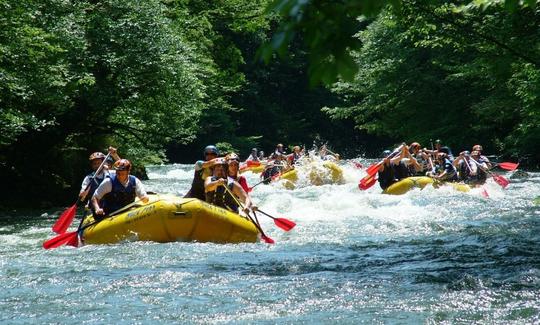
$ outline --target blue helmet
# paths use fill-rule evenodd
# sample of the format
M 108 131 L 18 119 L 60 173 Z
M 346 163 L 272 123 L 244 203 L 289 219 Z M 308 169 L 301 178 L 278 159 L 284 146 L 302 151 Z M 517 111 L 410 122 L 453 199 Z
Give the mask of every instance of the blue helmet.
M 205 147 L 204 152 L 205 156 L 208 153 L 214 153 L 215 155 L 219 155 L 219 151 L 216 146 L 213 145 L 209 145 Z
M 392 152 L 389 150 L 384 150 L 381 155 L 382 158 L 385 158 L 389 156 Z

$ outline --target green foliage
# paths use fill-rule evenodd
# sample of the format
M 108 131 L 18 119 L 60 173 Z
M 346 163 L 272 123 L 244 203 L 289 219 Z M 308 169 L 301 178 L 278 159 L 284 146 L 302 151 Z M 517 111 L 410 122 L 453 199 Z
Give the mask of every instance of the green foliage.
M 350 82 L 359 68 L 353 64 L 350 52 L 359 49 L 362 45 L 354 35 L 366 27 L 366 21 L 376 17 L 384 8 L 391 8 L 395 14 L 400 15 L 403 6 L 409 4 L 409 2 L 398 0 L 351 0 L 337 1 L 321 0 L 317 1 L 297 0 L 275 0 L 267 7 L 267 12 L 279 15 L 282 19 L 277 30 L 271 39 L 261 48 L 259 56 L 268 63 L 276 52 L 280 57 L 284 57 L 289 45 L 297 35 L 301 34 L 310 53 L 309 63 L 310 81 L 312 85 L 320 83 L 328 85 L 334 83 L 339 77 Z M 535 8 L 536 0 L 474 0 L 464 2 L 464 4 L 454 10 L 487 10 L 494 7 L 500 7 L 502 2 L 508 12 L 515 12 L 519 9 L 528 8 Z M 439 3 L 437 0 L 426 0 L 419 2 L 426 5 Z
M 203 78 L 199 74 L 198 62 L 200 55 L 186 37 L 175 29 L 171 20 L 164 15 L 166 8 L 157 0 L 138 2 L 126 0 L 81 1 L 67 2 L 21 0 L 16 2 L 0 2 L 0 135 L 2 177 L 16 187 L 12 193 L 16 194 L 19 186 L 37 197 L 56 200 L 72 186 L 77 186 L 87 163 L 84 158 L 91 151 L 101 150 L 109 145 L 117 146 L 122 156 L 142 163 L 155 162 L 163 158 L 162 144 L 173 141 L 186 143 L 193 139 L 201 112 L 206 106 L 203 101 L 206 95 Z M 36 171 L 28 176 L 26 170 Z
M 375 134 L 389 136 L 397 140 L 418 141 L 425 145 L 429 139 L 443 138 L 447 144 L 468 150 L 476 142 L 483 143 L 488 152 L 502 151 L 515 158 L 528 156 L 538 162 L 539 152 L 531 145 L 538 140 L 538 114 L 540 107 L 538 96 L 540 67 L 536 63 L 540 57 L 540 32 L 537 27 L 539 13 L 523 8 L 515 16 L 494 5 L 484 10 L 456 11 L 454 7 L 445 4 L 428 6 L 421 2 L 408 2 L 403 8 L 401 16 L 397 18 L 390 13 L 383 14 L 364 32 L 359 36 L 364 45 L 356 56 L 360 70 L 354 82 L 343 82 L 335 84 L 333 90 L 342 97 L 346 105 L 325 109 L 334 119 L 353 118 L 359 128 Z

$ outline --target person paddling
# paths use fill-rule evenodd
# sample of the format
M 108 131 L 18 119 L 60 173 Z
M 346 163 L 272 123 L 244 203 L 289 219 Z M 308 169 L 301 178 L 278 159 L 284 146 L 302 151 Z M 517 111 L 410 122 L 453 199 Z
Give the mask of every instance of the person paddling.
M 239 183 L 244 191 L 247 193 L 249 192 L 249 185 L 248 187 L 247 179 L 243 176 L 239 174 L 239 164 L 240 160 L 239 156 L 235 153 L 229 153 L 225 158 L 226 162 L 228 166 L 228 176 L 230 177 Z
M 245 161 L 246 164 L 248 161 L 259 162 L 260 160 L 258 156 L 258 152 L 257 148 L 252 148 L 251 152 L 247 159 Z
M 471 152 L 477 151 L 479 155 L 477 162 L 486 164 L 487 168 L 490 169 L 494 166 L 492 164 L 490 161 L 486 156 L 482 154 L 483 148 L 481 145 L 477 144 L 472 147 L 472 151 Z
M 289 155 L 287 157 L 288 164 L 291 166 L 293 166 L 304 156 L 303 151 L 304 150 L 301 150 L 300 146 L 294 146 L 293 148 L 293 152 Z
M 110 172 L 108 164 L 109 160 L 105 162 L 108 168 L 103 167 L 97 175 L 96 171 L 106 158 L 106 156 L 101 152 L 95 152 L 90 155 L 89 159 L 91 167 L 93 171 L 86 176 L 82 181 L 81 188 L 79 193 L 79 197 L 84 204 L 91 198 L 95 191 L 105 178 L 110 175 Z M 116 148 L 110 147 L 108 149 L 109 156 L 113 157 L 114 161 L 120 160 L 120 157 L 118 156 Z
M 236 213 L 239 213 L 239 207 L 234 197 L 231 197 L 231 193 L 239 198 L 239 200 L 243 203 L 245 208 L 244 212 L 248 213 L 250 209 L 257 209 L 252 203 L 250 198 L 242 188 L 240 184 L 233 179 L 227 176 L 227 171 L 228 167 L 226 163 L 225 159 L 220 159 L 215 162 L 213 170 L 213 175 L 206 178 L 204 185 L 206 198 L 206 202 L 229 210 Z M 228 187 L 229 191 L 225 190 L 224 186 Z
M 187 194 L 183 197 L 188 198 L 196 198 L 205 201 L 205 195 L 204 182 L 207 177 L 212 175 L 211 167 L 213 167 L 219 154 L 218 148 L 213 145 L 208 145 L 204 150 L 204 156 L 205 160 L 200 160 L 195 163 L 195 168 L 194 175 L 191 187 Z
M 440 181 L 457 181 L 458 179 L 457 175 L 457 171 L 446 153 L 440 151 L 437 155 L 437 160 L 439 168 L 435 173 L 427 172 L 427 176 L 431 177 Z
M 150 200 L 142 184 L 138 178 L 130 174 L 131 166 L 131 162 L 126 159 L 122 159 L 114 163 L 116 173 L 105 179 L 96 190 L 92 198 L 92 205 L 94 209 L 94 215 L 98 220 L 111 213 L 133 202 L 137 196 L 142 202 L 146 203 Z

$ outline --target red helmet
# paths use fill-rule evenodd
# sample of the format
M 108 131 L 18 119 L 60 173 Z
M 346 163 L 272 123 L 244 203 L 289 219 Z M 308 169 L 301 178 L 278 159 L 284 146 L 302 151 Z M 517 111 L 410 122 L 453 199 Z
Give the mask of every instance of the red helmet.
M 101 152 L 95 152 L 90 155 L 89 160 L 91 161 L 95 159 L 104 159 L 106 156 Z
M 131 163 L 129 160 L 125 159 L 120 159 L 114 163 L 114 166 L 115 170 L 120 171 L 127 170 L 128 172 L 131 168 Z

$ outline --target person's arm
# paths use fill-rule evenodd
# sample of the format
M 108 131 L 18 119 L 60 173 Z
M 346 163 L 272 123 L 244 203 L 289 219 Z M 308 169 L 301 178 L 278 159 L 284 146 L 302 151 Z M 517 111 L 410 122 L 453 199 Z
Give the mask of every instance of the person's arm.
M 461 161 L 464 160 L 464 156 L 463 153 L 459 153 L 461 154 L 452 162 L 454 163 L 452 163 L 454 167 L 458 168 L 460 164 Z
M 385 167 L 388 163 L 389 165 L 390 159 L 386 158 L 382 161 L 384 162 L 380 165 L 379 164 L 378 172 L 383 172 L 385 168 Z
M 97 215 L 103 215 L 104 213 L 103 209 L 100 207 L 98 202 L 108 193 L 112 192 L 112 184 L 111 180 L 107 178 L 100 185 L 96 190 L 91 200 L 94 210 Z
M 116 161 L 120 160 L 121 159 L 119 155 L 117 153 L 117 149 L 111 146 L 108 148 L 108 152 L 112 158 Z
M 89 185 L 91 180 L 92 180 L 91 177 L 87 176 L 86 176 L 83 181 L 81 185 L 80 193 L 79 194 L 79 198 L 82 200 L 87 196 L 90 188 L 88 185 Z
M 423 170 L 423 168 L 413 156 L 410 156 L 409 164 L 413 166 L 416 171 L 419 172 Z
M 242 188 L 239 183 L 235 181 L 233 184 L 233 194 L 237 196 L 244 205 L 244 211 L 246 214 L 249 213 L 249 209 L 256 210 L 257 210 L 257 206 L 253 205 L 252 201 L 250 197 Z
M 213 166 L 218 162 L 220 162 L 224 160 L 224 158 L 214 158 L 214 159 L 207 161 L 203 162 L 202 164 L 202 168 L 208 168 Z
M 136 177 L 135 186 L 135 191 L 138 198 L 144 203 L 148 203 L 149 199 L 149 198 L 141 181 L 137 178 Z
M 227 184 L 226 183 L 226 179 L 220 178 L 214 181 L 212 181 L 212 176 L 210 176 L 206 178 L 205 183 L 205 192 L 211 192 L 216 190 L 218 186 Z

